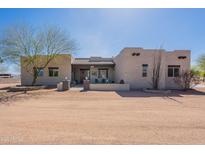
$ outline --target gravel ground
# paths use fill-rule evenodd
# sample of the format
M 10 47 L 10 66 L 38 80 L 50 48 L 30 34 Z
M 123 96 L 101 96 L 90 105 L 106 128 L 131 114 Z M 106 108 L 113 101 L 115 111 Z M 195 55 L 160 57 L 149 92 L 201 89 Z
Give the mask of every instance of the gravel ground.
M 20 95 L 18 100 L 8 100 L 8 103 L 0 105 L 0 144 L 205 144 L 205 88 L 199 91 L 195 91 L 183 92 L 177 91 L 167 96 L 164 95 L 145 93 L 137 91 L 127 92 L 95 92 L 97 91 L 81 92 L 76 90 L 63 92 L 58 92 L 54 90 L 39 90 Z

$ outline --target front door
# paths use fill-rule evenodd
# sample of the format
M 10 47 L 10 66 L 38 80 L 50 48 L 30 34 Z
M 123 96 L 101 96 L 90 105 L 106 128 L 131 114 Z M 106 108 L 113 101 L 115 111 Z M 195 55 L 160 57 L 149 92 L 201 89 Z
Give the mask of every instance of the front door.
M 88 79 L 90 79 L 90 70 L 88 69 L 80 69 L 80 82 L 83 83 L 83 80 Z

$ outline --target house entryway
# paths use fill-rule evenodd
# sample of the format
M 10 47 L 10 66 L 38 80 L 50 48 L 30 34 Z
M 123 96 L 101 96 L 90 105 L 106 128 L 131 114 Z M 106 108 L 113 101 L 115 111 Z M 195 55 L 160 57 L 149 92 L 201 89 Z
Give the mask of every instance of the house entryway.
M 72 65 L 72 78 L 71 76 L 72 82 L 70 82 L 74 85 L 83 84 L 83 82 L 85 79 L 90 80 L 90 83 L 112 83 L 114 79 L 114 66 L 112 65 L 102 65 L 104 64 L 98 65 L 87 65 L 79 64 L 81 65 L 73 64 Z
M 89 81 L 90 77 L 90 70 L 88 69 L 80 69 L 80 82 L 82 85 L 83 81 L 83 80 L 88 79 Z

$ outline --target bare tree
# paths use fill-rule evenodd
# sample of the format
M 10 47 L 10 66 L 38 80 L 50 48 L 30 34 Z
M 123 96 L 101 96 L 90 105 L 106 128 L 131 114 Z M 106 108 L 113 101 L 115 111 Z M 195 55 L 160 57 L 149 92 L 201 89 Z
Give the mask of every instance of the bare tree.
M 174 82 L 179 85 L 182 89 L 187 90 L 191 87 L 191 84 L 195 85 L 198 84 L 197 81 L 193 80 L 193 76 L 194 76 L 193 72 L 190 70 L 185 70 L 187 71 L 182 70 L 178 77 L 176 77 L 174 78 Z
M 5 30 L 5 32 L 3 36 L 0 41 L 0 48 L 3 52 L 3 55 L 8 58 L 5 58 L 8 60 L 15 63 L 19 64 L 21 55 L 27 57 L 24 59 L 22 67 L 24 67 L 28 73 L 32 74 L 33 76 L 33 80 L 32 85 L 34 85 L 35 84 L 38 77 L 39 72 L 38 67 L 43 68 L 47 67 L 50 62 L 59 54 L 64 53 L 72 53 L 72 51 L 76 49 L 75 47 L 75 43 L 70 37 L 66 35 L 66 33 L 59 28 L 57 27 L 47 27 L 41 30 L 39 29 L 34 29 L 33 27 L 29 26 L 22 25 L 20 26 L 13 26 Z M 42 55 L 46 58 L 42 61 Z
M 154 59 L 152 73 L 152 88 L 155 89 L 159 89 L 160 74 L 161 68 L 162 52 L 160 49 L 154 53 Z

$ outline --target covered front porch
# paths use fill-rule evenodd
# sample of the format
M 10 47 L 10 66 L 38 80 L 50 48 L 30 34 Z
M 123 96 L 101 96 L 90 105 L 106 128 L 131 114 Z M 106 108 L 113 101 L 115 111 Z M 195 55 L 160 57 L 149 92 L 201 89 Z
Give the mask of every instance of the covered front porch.
M 90 80 L 90 83 L 114 83 L 114 65 L 86 65 L 72 64 L 72 82 L 76 84 L 81 84 L 84 82 L 82 81 L 86 79 Z

